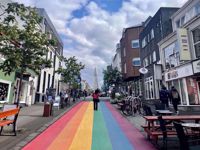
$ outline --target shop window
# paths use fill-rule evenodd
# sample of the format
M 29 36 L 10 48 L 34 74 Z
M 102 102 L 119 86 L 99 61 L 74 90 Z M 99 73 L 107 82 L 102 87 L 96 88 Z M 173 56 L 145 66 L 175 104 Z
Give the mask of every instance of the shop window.
M 0 82 L 0 101 L 7 101 L 8 92 L 9 88 L 9 84 Z
M 195 79 L 191 78 L 186 78 L 187 86 L 188 93 L 189 103 L 191 105 L 195 105 L 200 104 L 199 99 L 198 91 L 197 87 L 197 83 Z

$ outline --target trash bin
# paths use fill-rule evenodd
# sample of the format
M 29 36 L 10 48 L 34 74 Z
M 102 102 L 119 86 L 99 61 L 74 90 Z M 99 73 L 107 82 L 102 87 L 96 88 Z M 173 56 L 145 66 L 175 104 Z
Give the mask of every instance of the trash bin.
M 47 103 L 44 104 L 44 106 L 43 117 L 49 117 L 51 114 L 51 104 L 47 102 Z

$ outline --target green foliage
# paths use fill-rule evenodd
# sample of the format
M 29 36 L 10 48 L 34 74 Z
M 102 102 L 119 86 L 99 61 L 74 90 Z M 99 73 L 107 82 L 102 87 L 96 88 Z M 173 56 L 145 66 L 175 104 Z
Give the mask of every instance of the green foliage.
M 84 70 L 85 64 L 84 66 L 81 62 L 79 63 L 78 63 L 76 58 L 75 57 L 74 55 L 73 57 L 69 57 L 68 59 L 64 57 L 62 58 L 64 63 L 65 63 L 65 67 L 63 68 L 58 68 L 58 70 L 56 72 L 60 74 L 62 74 L 63 78 L 63 80 L 64 82 L 69 84 L 73 86 L 75 88 L 77 88 L 78 84 L 77 86 L 77 78 L 80 78 L 80 72 L 83 68 Z
M 23 74 L 27 68 L 31 69 L 38 73 L 41 67 L 41 65 L 45 65 L 47 67 L 51 67 L 51 62 L 46 60 L 44 57 L 48 51 L 48 46 L 52 45 L 53 41 L 49 40 L 46 34 L 42 33 L 40 26 L 42 19 L 37 13 L 35 8 L 27 7 L 22 4 L 14 3 L 9 3 L 7 8 L 4 9 L 3 15 L 0 15 L 2 21 L 0 24 L 0 53 L 5 57 L 5 61 L 0 63 L 0 67 L 6 75 L 18 70 Z
M 106 86 L 108 90 L 108 87 L 112 85 L 112 84 L 119 85 L 122 83 L 122 76 L 121 72 L 118 71 L 117 68 L 108 67 L 106 70 L 103 70 L 104 78 L 104 89 Z

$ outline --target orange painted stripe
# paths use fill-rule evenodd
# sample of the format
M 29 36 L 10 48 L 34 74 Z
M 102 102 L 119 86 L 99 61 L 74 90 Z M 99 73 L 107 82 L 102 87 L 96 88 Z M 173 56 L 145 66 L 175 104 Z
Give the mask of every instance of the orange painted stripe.
M 65 149 L 67 150 L 70 146 L 72 142 L 78 128 L 88 107 L 89 106 L 89 102 L 85 102 L 80 109 L 70 121 L 60 133 L 49 146 L 48 149 L 49 150 L 57 150 L 55 149 L 61 150 L 59 149 L 65 150 Z

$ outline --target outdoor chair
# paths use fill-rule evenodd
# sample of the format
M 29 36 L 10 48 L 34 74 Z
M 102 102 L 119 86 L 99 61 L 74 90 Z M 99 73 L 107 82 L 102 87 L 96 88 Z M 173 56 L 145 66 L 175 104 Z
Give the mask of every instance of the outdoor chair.
M 145 113 L 146 116 L 152 116 L 153 114 L 150 107 L 146 105 L 143 105 L 143 109 Z
M 155 105 L 155 109 L 158 110 L 165 110 L 165 105 L 161 103 L 156 103 Z
M 56 96 L 54 102 L 53 103 L 53 107 L 57 107 L 58 111 L 60 107 L 60 96 Z
M 184 131 L 184 127 L 180 124 L 182 123 L 174 122 L 173 123 L 176 130 L 179 141 L 180 147 L 181 150 L 198 150 L 200 149 L 200 145 L 198 145 L 200 141 L 200 139 L 190 139 L 192 138 L 185 133 L 189 133 L 186 131 Z
M 163 119 L 161 115 L 159 117 L 158 115 L 158 120 L 160 127 L 158 128 L 162 131 L 163 135 L 162 141 L 163 143 L 163 148 L 166 150 L 167 150 L 168 141 L 172 141 L 177 142 L 178 139 L 175 137 L 169 137 L 167 134 L 168 130 L 171 131 L 172 131 L 172 129 L 171 127 L 169 128 L 168 129 L 166 125 L 173 123 L 171 121 L 167 122 Z

